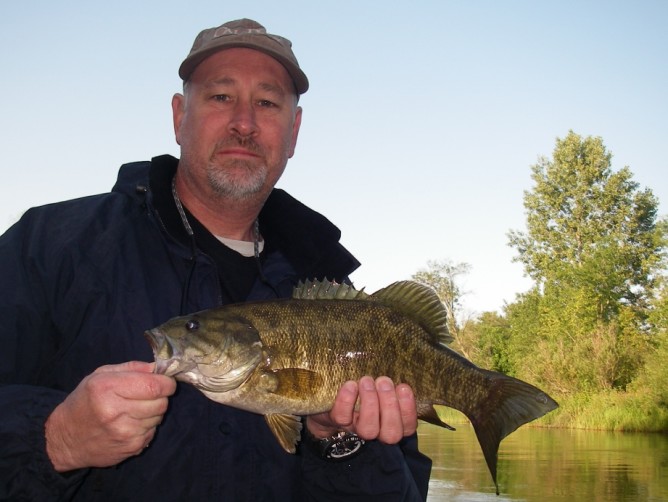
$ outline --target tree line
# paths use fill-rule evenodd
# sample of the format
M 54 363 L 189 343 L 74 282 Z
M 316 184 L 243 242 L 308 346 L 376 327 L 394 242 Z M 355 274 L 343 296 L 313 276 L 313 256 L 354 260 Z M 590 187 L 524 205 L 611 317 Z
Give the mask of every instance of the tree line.
M 668 290 L 666 278 L 666 252 L 668 240 L 668 221 L 658 216 L 658 201 L 649 188 L 641 189 L 627 166 L 615 172 L 611 167 L 612 156 L 600 137 L 582 137 L 570 130 L 564 139 L 557 139 L 552 158 L 542 157 L 531 168 L 532 188 L 524 193 L 526 230 L 510 230 L 508 240 L 533 287 L 504 306 L 502 313 L 485 312 L 475 317 L 466 316 L 461 307 L 463 293 L 457 281 L 470 270 L 469 264 L 435 260 L 413 275 L 413 279 L 428 284 L 437 291 L 448 312 L 448 326 L 454 339 L 452 347 L 477 364 L 529 381 L 551 393 L 561 404 L 559 411 L 548 416 L 545 421 L 560 426 L 623 430 L 668 431 Z

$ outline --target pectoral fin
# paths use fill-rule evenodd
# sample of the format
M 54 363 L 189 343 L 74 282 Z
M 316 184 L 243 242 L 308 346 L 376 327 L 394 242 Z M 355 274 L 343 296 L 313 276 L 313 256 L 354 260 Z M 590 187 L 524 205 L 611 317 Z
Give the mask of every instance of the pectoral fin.
M 262 387 L 268 392 L 288 398 L 293 399 L 299 399 L 312 394 L 323 385 L 324 381 L 323 377 L 318 373 L 307 369 L 297 368 L 287 368 L 263 372 L 262 378 Z
M 297 444 L 300 438 L 302 427 L 301 418 L 293 415 L 273 414 L 267 414 L 265 419 L 269 427 L 285 451 L 289 453 L 295 453 Z

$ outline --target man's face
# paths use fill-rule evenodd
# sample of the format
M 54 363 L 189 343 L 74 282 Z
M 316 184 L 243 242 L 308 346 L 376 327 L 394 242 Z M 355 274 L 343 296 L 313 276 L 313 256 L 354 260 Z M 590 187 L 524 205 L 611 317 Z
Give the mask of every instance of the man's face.
M 181 147 L 180 169 L 198 189 L 217 196 L 241 199 L 257 196 L 266 197 L 281 176 L 290 157 L 294 154 L 301 118 L 301 110 L 298 106 L 293 83 L 286 70 L 278 61 L 260 52 L 244 48 L 232 48 L 215 53 L 197 66 L 185 88 L 184 95 L 176 95 L 172 103 L 174 124 L 177 142 Z

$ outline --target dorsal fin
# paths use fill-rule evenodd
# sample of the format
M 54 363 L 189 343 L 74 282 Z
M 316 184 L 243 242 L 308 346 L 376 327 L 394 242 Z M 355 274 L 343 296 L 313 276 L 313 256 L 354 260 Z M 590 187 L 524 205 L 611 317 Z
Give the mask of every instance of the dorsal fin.
M 358 290 L 348 284 L 341 284 L 327 280 L 321 281 L 308 281 L 301 283 L 293 290 L 293 298 L 309 300 L 357 300 L 372 301 L 388 307 L 408 317 L 421 325 L 434 340 L 441 343 L 449 343 L 453 340 L 447 329 L 447 314 L 443 304 L 434 290 L 427 286 L 413 281 L 399 281 L 368 296 L 364 289 Z
M 446 344 L 454 341 L 447 328 L 447 313 L 445 307 L 436 293 L 432 288 L 414 281 L 398 281 L 370 295 L 369 300 L 378 302 L 397 311 L 419 323 L 432 337 L 435 341 Z
M 310 300 L 322 299 L 331 300 L 362 300 L 366 299 L 370 296 L 363 291 L 365 289 L 357 290 L 352 286 L 348 284 L 340 284 L 326 279 L 322 281 L 312 281 L 308 280 L 304 283 L 300 282 L 293 292 L 293 298 L 297 299 Z

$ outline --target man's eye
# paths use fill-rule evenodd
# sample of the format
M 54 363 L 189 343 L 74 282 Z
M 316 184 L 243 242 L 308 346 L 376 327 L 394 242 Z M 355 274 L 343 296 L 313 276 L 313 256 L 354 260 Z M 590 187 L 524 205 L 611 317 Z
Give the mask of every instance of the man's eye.
M 229 95 L 221 94 L 217 94 L 219 95 L 214 95 L 213 98 L 214 100 L 222 102 L 225 102 L 230 100 L 230 96 Z
M 277 106 L 276 103 L 273 102 L 269 100 L 261 100 L 257 103 L 262 107 L 273 108 Z

